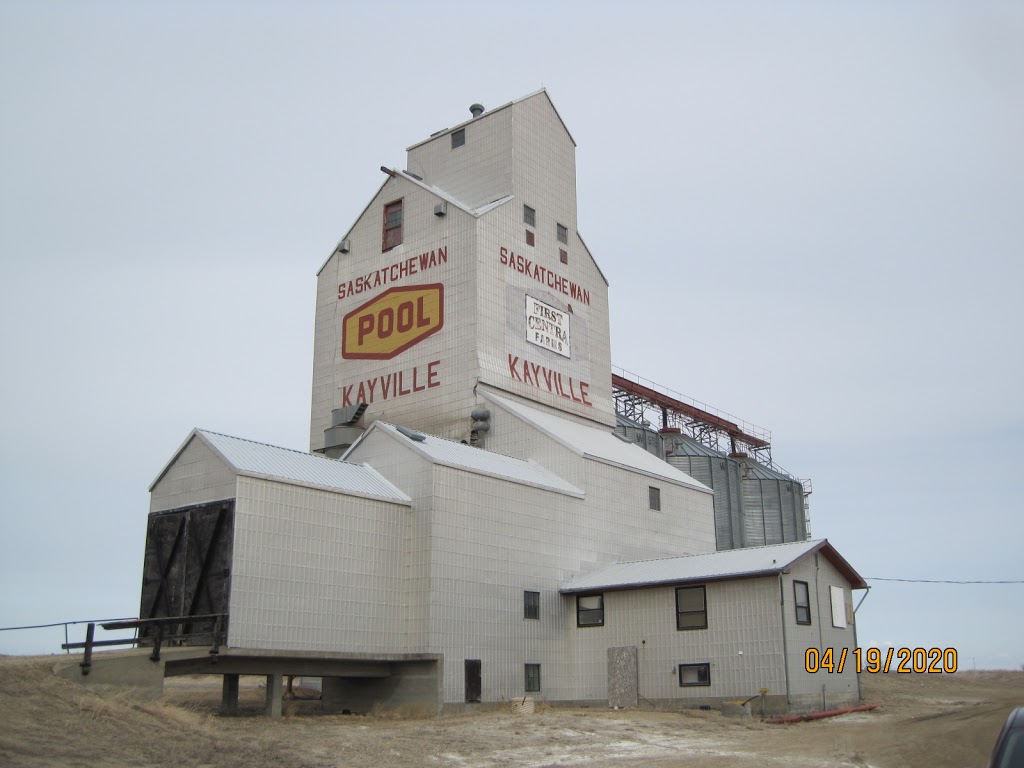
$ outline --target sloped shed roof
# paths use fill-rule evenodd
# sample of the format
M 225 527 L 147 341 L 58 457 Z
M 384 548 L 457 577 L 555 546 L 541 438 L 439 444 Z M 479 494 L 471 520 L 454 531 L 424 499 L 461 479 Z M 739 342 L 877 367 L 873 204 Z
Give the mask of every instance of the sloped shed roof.
M 711 489 L 650 453 L 628 441 L 621 440 L 610 431 L 575 422 L 535 409 L 485 391 L 483 396 L 531 425 L 579 455 L 666 480 L 710 493 Z
M 239 475 L 273 480 L 351 495 L 380 499 L 407 505 L 411 504 L 411 498 L 368 465 L 348 463 L 323 456 L 248 440 L 206 430 L 194 429 L 186 440 L 150 486 L 152 490 L 192 439 L 202 440 L 209 447 Z
M 380 430 L 406 445 L 435 464 L 446 466 L 583 498 L 584 492 L 534 461 L 525 461 L 458 442 L 437 437 L 398 427 L 378 420 L 353 445 L 345 455 L 352 453 L 363 439 L 374 430 Z
M 699 581 L 710 581 L 778 574 L 803 557 L 821 551 L 851 583 L 852 588 L 867 588 L 864 580 L 831 545 L 826 539 L 821 539 L 668 558 L 618 563 L 563 583 L 559 590 L 564 594 L 583 592 L 634 588 Z

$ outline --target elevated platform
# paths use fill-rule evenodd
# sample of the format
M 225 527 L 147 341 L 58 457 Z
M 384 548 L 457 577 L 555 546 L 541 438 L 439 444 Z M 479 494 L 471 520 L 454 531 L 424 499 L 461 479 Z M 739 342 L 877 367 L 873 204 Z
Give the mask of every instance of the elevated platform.
M 55 673 L 75 683 L 98 689 L 129 689 L 144 698 L 156 699 L 162 695 L 164 678 L 191 675 L 220 675 L 223 679 L 221 710 L 227 716 L 238 712 L 239 677 L 243 675 L 266 677 L 266 716 L 281 716 L 284 676 L 322 677 L 323 712 L 413 711 L 422 714 L 438 714 L 442 705 L 443 658 L 433 654 L 377 654 L 292 651 L 220 647 L 215 654 L 207 647 L 164 648 L 158 659 L 153 659 L 149 649 L 93 653 L 89 675 L 83 675 L 78 656 L 68 656 L 55 665 Z

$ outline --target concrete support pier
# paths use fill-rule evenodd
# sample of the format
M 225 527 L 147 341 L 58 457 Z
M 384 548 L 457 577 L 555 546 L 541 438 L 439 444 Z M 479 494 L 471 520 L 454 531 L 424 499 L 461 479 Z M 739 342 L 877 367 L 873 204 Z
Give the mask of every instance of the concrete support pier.
M 280 672 L 266 675 L 266 699 L 265 712 L 266 716 L 273 718 L 279 718 L 282 714 L 283 676 Z
M 238 711 L 239 689 L 239 674 L 225 674 L 223 677 L 221 711 L 222 715 L 236 715 Z

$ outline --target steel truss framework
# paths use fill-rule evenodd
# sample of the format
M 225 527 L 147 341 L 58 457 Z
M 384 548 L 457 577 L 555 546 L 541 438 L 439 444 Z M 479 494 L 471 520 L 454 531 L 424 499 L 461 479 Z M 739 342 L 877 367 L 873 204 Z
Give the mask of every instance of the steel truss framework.
M 622 370 L 622 374 L 612 373 L 613 397 L 617 413 L 635 422 L 665 428 L 676 428 L 707 447 L 726 454 L 746 453 L 762 464 L 772 468 L 770 432 L 746 423 L 720 412 L 715 412 L 684 401 L 677 395 L 671 394 L 651 382 L 642 383 L 638 378 Z

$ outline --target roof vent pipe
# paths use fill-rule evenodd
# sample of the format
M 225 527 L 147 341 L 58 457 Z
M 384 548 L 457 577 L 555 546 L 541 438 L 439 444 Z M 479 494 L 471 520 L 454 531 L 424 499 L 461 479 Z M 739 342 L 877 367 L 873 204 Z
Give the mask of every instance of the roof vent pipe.
M 484 112 L 484 108 L 482 104 L 474 103 L 469 108 L 472 115 L 474 119 L 478 117 Z

